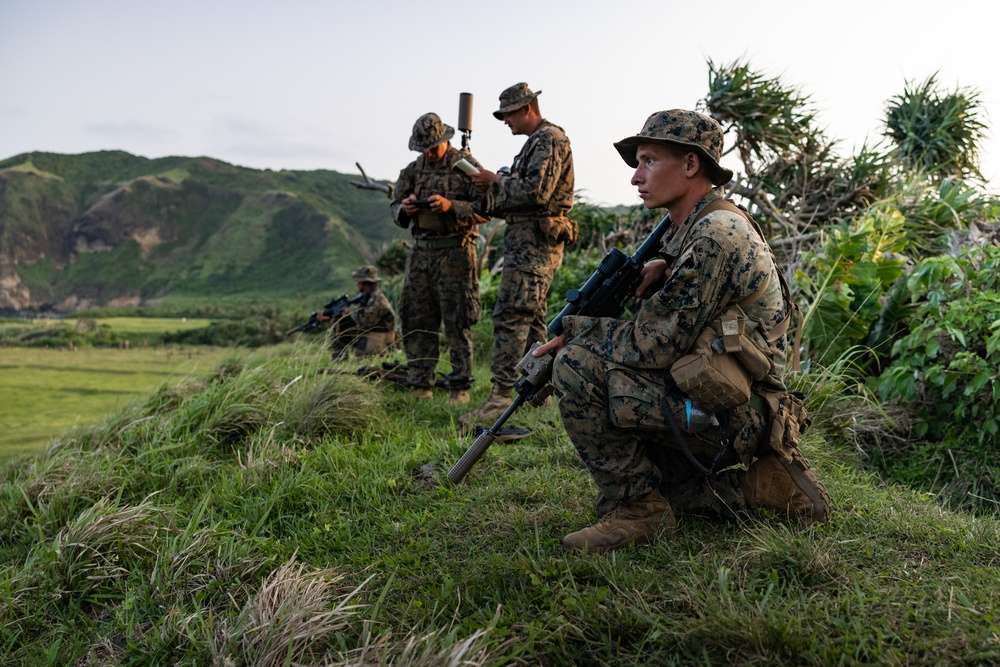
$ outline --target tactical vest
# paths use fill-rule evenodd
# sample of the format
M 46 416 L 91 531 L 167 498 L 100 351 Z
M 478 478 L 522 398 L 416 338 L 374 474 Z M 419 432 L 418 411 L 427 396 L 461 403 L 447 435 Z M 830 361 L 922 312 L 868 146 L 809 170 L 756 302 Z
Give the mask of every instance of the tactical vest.
M 785 317 L 769 330 L 759 318 L 747 316 L 745 309 L 764 294 L 770 284 L 770 273 L 759 288 L 736 303 L 729 306 L 699 334 L 691 351 L 676 361 L 669 370 L 679 389 L 691 397 L 694 402 L 707 406 L 736 407 L 749 401 L 755 389 L 762 385 L 784 392 L 785 387 L 773 360 L 784 353 L 777 347 L 777 342 L 787 331 L 795 306 L 790 297 L 788 287 L 767 244 L 762 231 L 750 215 L 729 200 L 719 199 L 708 204 L 702 211 L 701 218 L 717 210 L 726 210 L 740 215 L 746 219 L 765 242 L 779 278 L 785 307 Z M 684 234 L 689 234 L 693 224 Z

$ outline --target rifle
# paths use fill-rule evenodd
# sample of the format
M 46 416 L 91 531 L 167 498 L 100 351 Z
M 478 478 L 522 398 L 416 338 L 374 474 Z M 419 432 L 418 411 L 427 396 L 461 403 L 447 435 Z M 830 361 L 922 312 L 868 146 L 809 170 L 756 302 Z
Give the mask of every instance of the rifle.
M 627 256 L 617 248 L 612 248 L 601 261 L 592 276 L 578 289 L 571 289 L 566 294 L 567 305 L 546 327 L 554 337 L 563 333 L 562 321 L 565 316 L 578 314 L 584 316 L 617 318 L 624 312 L 626 302 L 632 297 L 641 281 L 642 267 L 660 250 L 662 238 L 673 222 L 667 214 L 632 256 Z M 531 353 L 542 344 L 537 341 L 516 367 L 522 374 L 513 387 L 517 395 L 512 403 L 493 425 L 481 433 L 447 475 L 452 482 L 459 483 L 472 467 L 496 439 L 500 429 L 510 416 L 526 401 L 540 402 L 551 393 L 550 381 L 555 354 L 550 354 L 537 358 Z
M 367 299 L 367 294 L 360 292 L 352 296 L 345 294 L 332 300 L 324 306 L 322 312 L 325 318 L 335 319 L 341 316 L 351 306 L 358 303 L 363 302 Z M 322 324 L 318 319 L 318 311 L 313 311 L 307 323 L 292 328 L 285 332 L 285 336 L 300 332 L 311 332 L 321 328 Z

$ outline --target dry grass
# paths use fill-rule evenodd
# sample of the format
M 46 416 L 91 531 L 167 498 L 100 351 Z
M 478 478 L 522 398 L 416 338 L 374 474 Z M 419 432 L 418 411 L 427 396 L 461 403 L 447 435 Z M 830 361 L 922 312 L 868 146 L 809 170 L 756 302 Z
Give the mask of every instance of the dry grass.
M 397 667 L 482 667 L 492 656 L 484 644 L 493 629 L 492 624 L 488 627 L 479 629 L 464 639 L 458 640 L 453 633 L 439 631 L 420 636 L 410 635 L 401 641 L 389 634 L 377 638 L 370 633 L 366 633 L 363 645 L 336 662 L 326 663 L 328 667 L 368 667 L 372 666 Z
M 248 602 L 232 626 L 217 633 L 214 654 L 225 656 L 234 665 L 244 665 L 256 667 L 280 667 L 308 656 L 314 657 L 331 635 L 345 628 L 355 616 L 359 607 L 351 602 L 361 587 L 342 597 L 331 607 L 334 585 L 342 578 L 331 570 L 312 568 L 304 564 L 297 564 L 294 558 L 269 575 L 257 592 Z

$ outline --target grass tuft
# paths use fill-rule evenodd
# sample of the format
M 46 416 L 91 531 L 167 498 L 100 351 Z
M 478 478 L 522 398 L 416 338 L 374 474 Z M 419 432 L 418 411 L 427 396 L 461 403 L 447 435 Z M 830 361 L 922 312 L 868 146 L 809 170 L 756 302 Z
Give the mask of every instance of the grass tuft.
M 51 545 L 53 575 L 61 596 L 72 599 L 83 598 L 114 579 L 128 577 L 130 565 L 141 561 L 142 557 L 152 552 L 154 539 L 161 528 L 155 516 L 165 511 L 148 501 L 134 506 L 120 505 L 108 496 L 100 500 L 92 507 L 82 512 L 56 535 Z
M 332 570 L 312 568 L 292 560 L 271 573 L 229 630 L 220 638 L 225 646 L 216 647 L 219 653 L 234 655 L 234 665 L 245 665 L 259 667 L 281 667 L 290 663 L 293 657 L 298 661 L 307 656 L 312 657 L 314 649 L 331 635 L 345 628 L 359 610 L 352 601 L 358 589 L 340 598 L 332 609 L 329 605 L 333 587 L 340 578 Z

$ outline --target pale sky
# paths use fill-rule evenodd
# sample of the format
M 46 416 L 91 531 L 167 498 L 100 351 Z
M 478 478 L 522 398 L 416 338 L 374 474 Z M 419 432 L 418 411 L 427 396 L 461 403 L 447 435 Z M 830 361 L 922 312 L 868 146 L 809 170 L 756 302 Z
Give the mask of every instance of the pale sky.
M 173 155 L 213 157 L 250 168 L 356 171 L 356 161 L 374 178 L 395 180 L 401 168 L 417 156 L 406 148 L 414 120 L 432 110 L 455 127 L 461 91 L 474 94 L 473 155 L 492 171 L 509 164 L 524 141 L 491 116 L 503 88 L 523 80 L 539 91 L 542 115 L 565 129 L 573 145 L 577 188 L 595 204 L 638 204 L 630 173 L 611 143 L 639 131 L 648 114 L 661 109 L 691 108 L 707 94 L 708 59 L 724 65 L 744 56 L 757 71 L 781 77 L 811 96 L 822 123 L 846 156 L 867 137 L 878 138 L 885 101 L 936 72 L 942 89 L 978 89 L 991 125 L 1000 121 L 1000 76 L 996 72 L 996 29 L 986 2 L 886 2 L 878 0 L 819 3 L 783 0 L 695 2 L 636 0 L 527 1 L 399 0 L 233 0 L 0 0 L 0 159 L 31 151 L 75 153 L 114 148 L 151 158 Z M 983 147 L 982 166 L 994 192 L 1000 173 L 1000 145 L 994 132 Z

